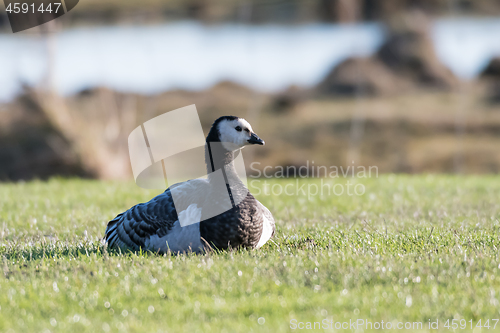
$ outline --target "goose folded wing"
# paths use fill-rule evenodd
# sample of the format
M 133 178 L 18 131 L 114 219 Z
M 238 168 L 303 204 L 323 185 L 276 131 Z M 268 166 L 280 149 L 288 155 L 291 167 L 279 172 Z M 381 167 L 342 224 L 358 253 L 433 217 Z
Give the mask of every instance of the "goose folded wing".
M 143 248 L 148 238 L 154 235 L 161 237 L 167 234 L 172 228 L 177 219 L 177 215 L 170 191 L 168 190 L 149 201 L 145 203 L 139 204 L 120 214 L 108 223 L 105 237 L 109 247 L 116 248 L 136 250 Z
M 146 241 L 152 236 L 156 235 L 160 238 L 169 234 L 178 218 L 176 207 L 172 196 L 171 189 L 175 192 L 176 203 L 180 211 L 185 209 L 184 205 L 188 203 L 196 201 L 197 196 L 202 196 L 204 192 L 203 190 L 207 185 L 206 180 L 193 180 L 182 183 L 173 185 L 163 193 L 157 196 L 148 202 L 139 204 L 120 214 L 108 223 L 105 238 L 109 247 L 114 248 L 137 250 L 140 248 L 145 248 Z

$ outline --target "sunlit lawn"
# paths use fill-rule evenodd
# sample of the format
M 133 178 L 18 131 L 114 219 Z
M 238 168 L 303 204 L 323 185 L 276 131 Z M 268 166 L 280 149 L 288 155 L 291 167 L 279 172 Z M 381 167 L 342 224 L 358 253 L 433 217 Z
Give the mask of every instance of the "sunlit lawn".
M 0 281 L 0 332 L 81 332 L 123 331 L 128 332 L 236 332 L 265 331 L 280 332 L 299 331 L 299 323 L 316 322 L 316 330 L 334 331 L 336 323 L 362 320 L 393 325 L 422 322 L 421 332 L 429 331 L 429 321 L 438 323 L 440 331 L 453 331 L 451 318 L 458 325 L 466 323 L 466 331 L 472 331 L 480 319 L 484 331 L 500 331 L 500 324 L 494 329 L 495 319 L 500 319 L 500 176 L 405 176 L 385 175 L 375 179 L 356 180 L 365 187 L 364 195 L 331 194 L 265 195 L 262 190 L 258 197 L 273 213 L 279 227 L 273 241 L 256 251 L 236 251 L 199 255 L 161 256 L 145 253 L 121 255 L 107 252 L 100 241 L 107 221 L 133 204 L 148 200 L 158 192 L 142 190 L 132 183 L 106 182 L 82 180 L 59 180 L 0 185 L 0 251 L 3 277 Z M 289 186 L 289 193 L 298 185 L 294 179 L 269 181 L 271 185 Z M 312 191 L 321 180 L 300 180 L 298 184 Z M 334 180 L 327 184 L 346 184 L 346 180 Z M 371 331 L 362 324 L 357 332 Z M 352 326 L 337 331 L 354 332 Z M 450 329 L 443 327 L 449 318 Z

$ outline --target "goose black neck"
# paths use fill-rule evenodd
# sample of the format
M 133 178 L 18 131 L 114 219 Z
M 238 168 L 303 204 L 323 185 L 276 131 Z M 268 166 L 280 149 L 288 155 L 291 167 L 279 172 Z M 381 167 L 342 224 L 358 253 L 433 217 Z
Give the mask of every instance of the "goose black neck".
M 205 160 L 208 174 L 212 173 L 220 169 L 226 170 L 228 172 L 234 172 L 234 163 L 235 153 L 231 151 L 227 151 L 220 142 L 206 142 L 205 149 Z
M 241 202 L 241 200 L 247 196 L 248 190 L 236 171 L 234 164 L 234 158 L 241 152 L 238 150 L 234 152 L 226 150 L 220 142 L 206 142 L 205 157 L 209 183 L 212 185 L 211 190 L 217 195 L 221 195 L 220 183 L 222 179 L 219 177 L 222 175 L 232 206 L 234 207 Z
M 234 163 L 233 162 L 239 151 L 234 152 L 226 149 L 221 142 L 220 137 L 219 126 L 222 121 L 232 121 L 238 119 L 238 117 L 232 116 L 224 116 L 217 119 L 213 124 L 206 139 L 205 152 L 205 159 L 209 180 L 211 179 L 210 175 L 218 170 L 222 170 L 226 179 L 231 178 L 234 180 L 239 180 L 238 176 L 234 167 Z

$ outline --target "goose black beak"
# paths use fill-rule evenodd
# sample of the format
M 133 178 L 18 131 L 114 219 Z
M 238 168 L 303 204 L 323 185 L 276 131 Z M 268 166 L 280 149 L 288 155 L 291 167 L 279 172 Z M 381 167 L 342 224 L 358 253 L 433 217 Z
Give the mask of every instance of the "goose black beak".
M 254 133 L 252 133 L 250 139 L 248 139 L 248 143 L 253 144 L 263 145 L 265 144 L 264 140 L 263 140 L 260 138 Z

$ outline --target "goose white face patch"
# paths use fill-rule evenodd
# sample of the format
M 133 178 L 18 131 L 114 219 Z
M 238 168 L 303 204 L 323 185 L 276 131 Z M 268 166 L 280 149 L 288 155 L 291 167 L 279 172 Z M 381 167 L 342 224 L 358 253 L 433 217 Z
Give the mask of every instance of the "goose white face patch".
M 248 141 L 250 137 L 253 130 L 251 126 L 245 119 L 240 118 L 238 119 L 229 121 L 229 120 L 222 121 L 218 126 L 218 130 L 220 134 L 220 140 L 225 149 L 232 151 L 243 148 L 246 145 L 248 145 Z M 237 130 L 238 127 L 241 128 L 241 132 Z

